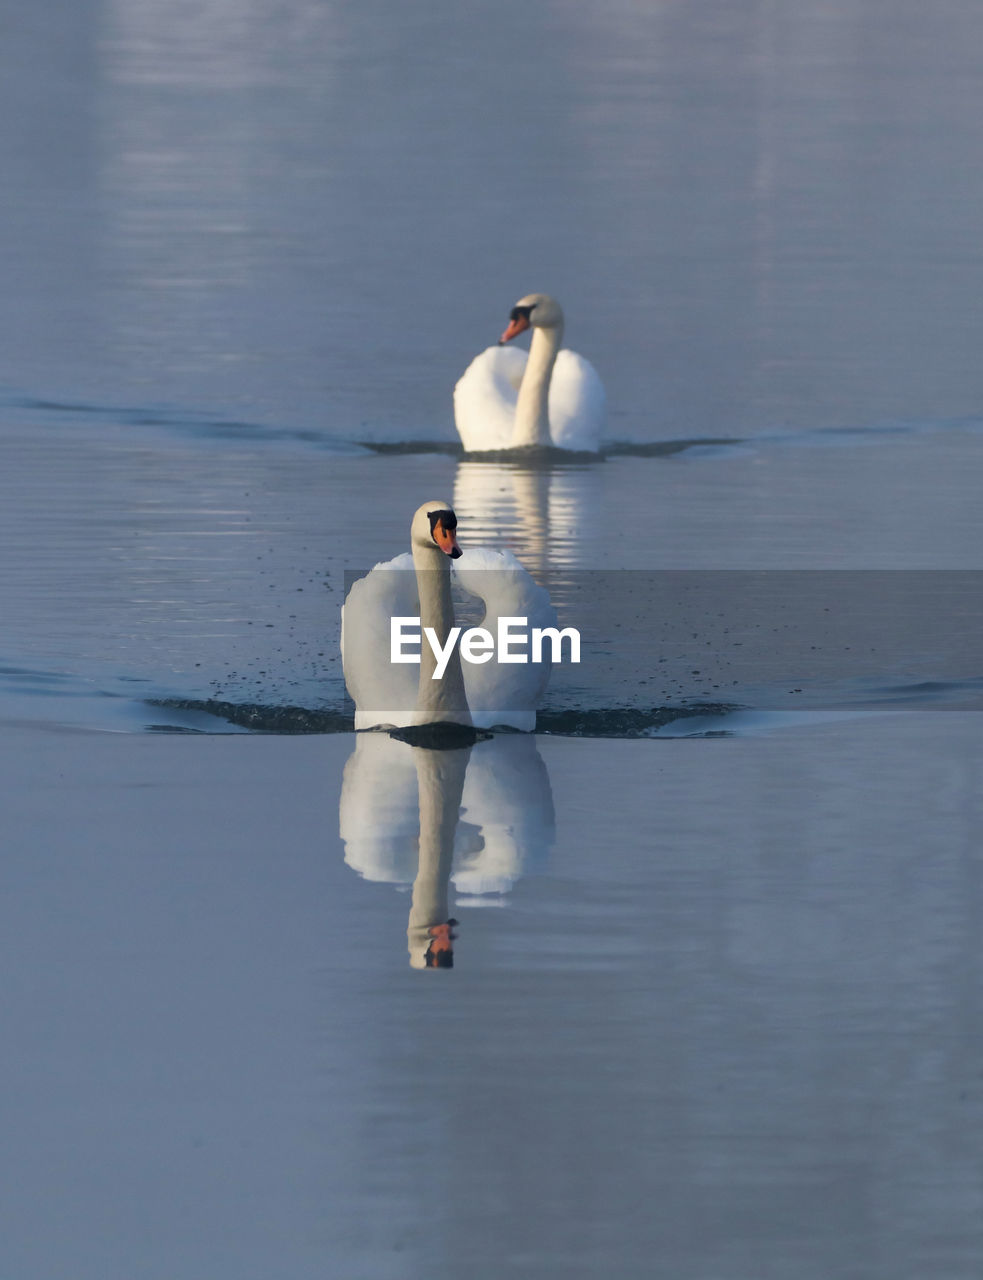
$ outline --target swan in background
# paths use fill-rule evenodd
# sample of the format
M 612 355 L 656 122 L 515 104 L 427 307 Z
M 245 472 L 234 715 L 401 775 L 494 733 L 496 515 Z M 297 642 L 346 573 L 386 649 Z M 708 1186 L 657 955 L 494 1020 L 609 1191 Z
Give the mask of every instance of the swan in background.
M 449 884 L 454 886 L 457 908 L 498 904 L 520 876 L 537 871 L 546 863 L 555 838 L 555 815 L 548 772 L 531 735 L 500 735 L 460 750 L 428 750 L 397 741 L 385 734 L 358 734 L 354 749 L 345 766 L 339 808 L 339 825 L 347 864 L 366 880 L 413 888 L 408 927 L 410 962 L 416 968 L 447 963 L 440 953 L 450 945 Z
M 411 553 L 380 564 L 351 587 L 342 610 L 341 645 L 345 683 L 356 706 L 355 729 L 443 724 L 490 728 L 498 724 L 530 732 L 535 728 L 536 708 L 550 676 L 549 646 L 544 646 L 542 663 L 467 663 L 464 671 L 456 645 L 441 679 L 432 679 L 437 663 L 426 640 L 420 647 L 421 664 L 392 663 L 390 649 L 392 617 L 420 617 L 421 628 L 432 627 L 443 648 L 455 623 L 451 563 L 456 587 L 484 603 L 484 616 L 474 622 L 497 634 L 498 617 L 525 617 L 529 628 L 556 626 L 556 614 L 547 595 L 510 552 L 479 548 L 462 552 L 456 537 L 457 517 L 447 502 L 433 499 L 415 512 L 410 529 Z
M 454 388 L 455 424 L 467 452 L 497 451 L 533 446 L 550 446 L 565 450 L 597 453 L 605 415 L 605 392 L 599 376 L 589 361 L 569 350 L 560 350 L 564 324 L 563 311 L 553 297 L 536 293 L 522 298 L 511 311 L 510 321 L 498 344 L 477 355 Z M 533 335 L 529 353 L 503 345 L 531 326 Z

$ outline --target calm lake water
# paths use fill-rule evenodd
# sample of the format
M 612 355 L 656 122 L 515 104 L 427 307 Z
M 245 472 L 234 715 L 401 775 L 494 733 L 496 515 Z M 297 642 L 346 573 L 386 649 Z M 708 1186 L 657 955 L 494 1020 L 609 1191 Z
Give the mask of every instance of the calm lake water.
M 983 13 L 968 1 L 791 2 L 459 4 L 51 0 L 0 9 L 0 158 L 6 182 L 0 208 L 0 795 L 4 1160 L 0 1165 L 0 1270 L 16 1277 L 421 1280 L 438 1267 L 476 1278 L 664 1275 L 694 1280 L 973 1278 L 983 1271 L 983 1020 L 980 1009 L 983 530 L 983 245 Z M 455 504 L 463 544 L 511 547 L 587 637 L 583 669 L 556 671 L 535 737 L 497 737 L 451 759 L 352 733 L 337 644 L 345 576 L 407 549 L 409 515 L 431 495 Z M 540 468 L 462 459 L 455 447 L 451 388 L 473 355 L 495 340 L 515 299 L 537 288 L 564 302 L 568 343 L 594 361 L 608 388 L 608 451 L 602 462 Z M 453 972 L 418 973 L 421 919 L 438 908 L 457 919 Z

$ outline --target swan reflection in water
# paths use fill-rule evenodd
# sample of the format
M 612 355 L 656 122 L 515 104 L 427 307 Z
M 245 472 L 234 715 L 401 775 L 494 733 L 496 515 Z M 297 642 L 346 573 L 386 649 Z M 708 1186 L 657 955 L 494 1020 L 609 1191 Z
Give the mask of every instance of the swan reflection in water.
M 601 477 L 598 465 L 570 465 L 559 467 L 528 467 L 512 462 L 463 461 L 458 464 L 454 485 L 454 508 L 465 513 L 475 542 L 510 547 L 534 575 L 585 565 L 596 552 L 597 514 L 601 509 Z
M 452 967 L 455 922 L 450 913 L 450 886 L 455 890 L 457 908 L 500 904 L 517 879 L 545 864 L 556 833 L 551 787 L 546 767 L 531 735 L 498 735 L 465 748 L 436 750 L 413 746 L 379 732 L 358 733 L 354 750 L 345 766 L 339 812 L 340 833 L 345 847 L 345 861 L 364 879 L 412 889 L 407 935 L 410 964 L 415 968 Z

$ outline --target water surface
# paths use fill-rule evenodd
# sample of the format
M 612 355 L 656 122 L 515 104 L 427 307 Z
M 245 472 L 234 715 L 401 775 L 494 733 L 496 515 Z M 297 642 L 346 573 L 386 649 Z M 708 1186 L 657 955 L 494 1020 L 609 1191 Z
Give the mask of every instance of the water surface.
M 9 1036 L 0 1075 L 8 1109 L 1 1215 L 7 1265 L 19 1275 L 98 1277 L 141 1269 L 149 1276 L 371 1275 L 423 1277 L 437 1261 L 489 1280 L 499 1275 L 729 1275 L 972 1276 L 983 1246 L 983 1193 L 975 1140 L 983 1099 L 979 1044 L 980 740 L 976 713 L 925 714 L 775 731 L 761 738 L 597 744 L 543 737 L 536 743 L 555 809 L 555 842 L 511 883 L 504 910 L 482 910 L 452 887 L 449 907 L 460 922 L 452 972 L 419 973 L 407 963 L 408 892 L 352 869 L 338 834 L 338 793 L 353 739 L 4 733 L 3 1017 Z
M 982 569 L 981 14 L 969 0 L 790 3 L 393 4 L 390 0 L 208 0 L 193 7 L 126 0 L 2 6 L 0 257 L 0 762 L 5 1138 L 0 1224 L 6 1270 L 19 1277 L 287 1278 L 580 1277 L 975 1279 L 983 1268 L 979 1023 L 980 856 L 979 573 Z M 463 781 L 450 850 L 427 845 L 418 765 L 408 747 L 352 736 L 336 642 L 345 575 L 406 550 L 411 511 L 432 496 L 455 504 L 463 543 L 509 547 L 575 612 L 590 574 L 633 575 L 652 590 L 590 596 L 597 663 L 581 681 L 554 681 L 537 737 L 476 744 Z M 569 344 L 595 362 L 609 391 L 608 446 L 601 462 L 533 467 L 461 458 L 451 416 L 453 382 L 532 288 L 562 299 Z M 426 899 L 457 918 L 453 971 L 421 974 L 408 962 Z
M 388 0 L 260 0 L 243 9 L 215 0 L 181 11 L 151 0 L 51 0 L 27 14 L 8 5 L 0 78 L 2 115 L 19 123 L 0 143 L 7 193 L 0 216 L 6 276 L 0 307 L 4 380 L 33 397 L 214 412 L 280 428 L 325 428 L 347 436 L 451 438 L 450 389 L 471 356 L 497 337 L 510 304 L 531 289 L 547 289 L 565 303 L 569 343 L 596 363 L 609 387 L 614 435 L 644 440 L 961 417 L 981 410 L 979 298 L 983 272 L 978 226 L 983 194 L 979 12 L 971 0 L 798 3 L 578 3 L 400 6 Z

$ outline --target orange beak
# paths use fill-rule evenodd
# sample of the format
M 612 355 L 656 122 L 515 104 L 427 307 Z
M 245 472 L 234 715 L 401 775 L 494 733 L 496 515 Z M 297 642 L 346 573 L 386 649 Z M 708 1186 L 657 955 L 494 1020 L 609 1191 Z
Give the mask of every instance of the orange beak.
M 499 340 L 499 345 L 503 345 L 530 327 L 530 322 L 529 318 L 520 314 L 517 318 L 510 320 L 509 324 Z
M 446 554 L 454 558 L 458 558 L 463 554 L 458 544 L 455 531 L 445 529 L 442 521 L 437 521 L 433 531 L 433 538 L 439 548 Z

